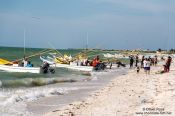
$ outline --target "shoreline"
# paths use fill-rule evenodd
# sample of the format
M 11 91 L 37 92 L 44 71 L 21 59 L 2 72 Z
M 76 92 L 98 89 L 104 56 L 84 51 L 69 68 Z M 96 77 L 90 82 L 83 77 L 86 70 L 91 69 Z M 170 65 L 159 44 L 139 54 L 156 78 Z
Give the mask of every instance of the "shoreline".
M 43 115 L 50 111 L 53 111 L 66 106 L 72 103 L 72 102 L 79 101 L 79 100 L 83 101 L 93 93 L 93 92 L 105 87 L 109 82 L 115 78 L 117 78 L 120 76 L 128 73 L 127 70 L 129 69 L 121 68 L 117 68 L 113 70 L 108 70 L 105 72 L 96 72 L 91 76 L 93 77 L 89 77 L 89 79 L 76 82 L 72 83 L 61 83 L 53 85 L 50 85 L 47 87 L 51 86 L 64 89 L 65 88 L 67 88 L 68 91 L 65 93 L 61 95 L 57 95 L 48 97 L 45 97 L 35 101 L 28 102 L 27 105 L 26 109 L 30 114 L 31 115 Z
M 113 116 L 140 116 L 145 115 L 143 116 L 156 115 L 171 116 L 175 115 L 175 104 L 174 106 L 175 100 L 175 85 L 174 76 L 175 72 L 171 71 L 169 73 L 161 74 L 156 74 L 157 71 L 160 70 L 160 67 L 152 67 L 151 71 L 152 70 L 150 75 L 146 75 L 143 71 L 143 70 L 138 74 L 137 75 L 135 70 L 130 70 L 128 74 L 127 75 L 123 75 L 113 79 L 108 85 L 101 89 L 94 92 L 84 100 L 82 101 L 76 101 L 68 105 L 49 112 L 44 115 L 47 116 L 55 116 L 59 115 L 66 116 L 79 116 L 83 115 L 88 116 L 100 116 L 104 115 Z M 160 113 L 158 114 L 155 113 Z

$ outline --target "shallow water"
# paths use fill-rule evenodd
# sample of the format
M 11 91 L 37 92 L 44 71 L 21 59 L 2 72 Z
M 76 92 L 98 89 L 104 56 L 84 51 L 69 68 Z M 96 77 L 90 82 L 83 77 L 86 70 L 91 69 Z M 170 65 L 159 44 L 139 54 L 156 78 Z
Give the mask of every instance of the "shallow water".
M 68 88 L 73 90 L 68 90 L 67 92 L 62 95 L 59 95 L 47 97 L 42 98 L 36 101 L 28 102 L 26 107 L 28 112 L 30 112 L 30 115 L 37 115 L 39 116 L 44 114 L 50 111 L 53 111 L 58 109 L 75 101 L 84 101 L 92 92 L 96 90 L 101 89 L 106 85 L 113 79 L 118 77 L 118 76 L 127 74 L 127 69 L 125 68 L 114 68 L 116 69 L 101 71 L 103 72 L 94 72 L 91 77 L 88 78 L 81 81 L 80 81 L 73 83 L 56 84 L 55 85 L 56 87 L 61 88 Z
M 35 115 L 40 115 L 55 108 L 59 107 L 87 95 L 91 91 L 99 88 L 103 86 L 113 78 L 117 75 L 120 75 L 127 72 L 122 69 L 117 69 L 107 70 L 100 72 L 94 72 L 90 74 L 70 70 L 62 68 L 56 68 L 56 72 L 53 74 L 42 74 L 20 73 L 12 73 L 0 71 L 0 114 L 5 116 L 24 115 L 30 115 L 28 116 Z M 0 47 L 0 58 L 3 58 L 12 61 L 23 57 L 23 48 L 14 48 Z M 44 49 L 39 49 L 27 48 L 26 51 L 26 56 L 39 52 Z M 40 66 L 41 62 L 38 56 L 31 58 L 30 61 L 36 66 Z M 73 54 L 80 52 L 80 50 L 60 50 L 62 53 Z M 90 53 L 90 55 L 97 54 L 95 53 Z M 57 101 L 50 99 L 58 99 Z M 39 106 L 35 104 L 40 104 Z
M 85 78 L 88 76 L 80 72 L 69 70 L 62 68 L 57 69 L 55 74 L 41 74 L 23 73 L 14 73 L 0 72 L 0 87 L 3 88 L 13 88 L 28 87 L 39 86 L 51 84 L 63 82 L 67 82 L 79 80 L 81 78 Z
M 101 87 L 105 85 L 112 79 L 117 76 L 124 74 L 126 74 L 126 69 L 120 69 L 116 68 L 111 70 L 106 70 L 102 72 L 93 72 L 90 76 L 86 76 L 77 74 L 73 74 L 71 78 L 66 78 L 59 80 L 59 78 L 39 78 L 43 81 L 43 79 L 48 80 L 47 82 L 52 81 L 55 79 L 57 79 L 58 83 L 52 84 L 47 84 L 40 86 L 35 86 L 29 87 L 23 86 L 12 88 L 14 87 L 9 87 L 1 88 L 0 91 L 0 105 L 1 109 L 0 110 L 1 114 L 6 115 L 31 115 L 35 116 L 37 115 L 41 115 L 49 111 L 65 105 L 74 101 L 77 100 L 83 99 L 88 93 L 94 90 L 100 89 Z

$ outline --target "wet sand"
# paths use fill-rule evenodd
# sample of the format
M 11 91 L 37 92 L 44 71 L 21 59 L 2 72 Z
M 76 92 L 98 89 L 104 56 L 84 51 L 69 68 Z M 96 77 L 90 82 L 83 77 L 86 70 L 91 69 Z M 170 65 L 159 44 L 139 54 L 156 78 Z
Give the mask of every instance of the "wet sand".
M 56 110 L 71 104 L 72 102 L 79 101 L 83 101 L 90 96 L 91 96 L 91 93 L 105 87 L 109 82 L 115 78 L 118 78 L 120 75 L 127 74 L 127 69 L 125 68 L 116 68 L 118 69 L 103 71 L 105 72 L 96 72 L 92 75 L 93 76 L 85 79 L 87 80 L 71 83 L 62 83 L 46 86 L 49 88 L 55 88 L 55 87 L 63 89 L 67 89 L 67 92 L 62 94 L 63 95 L 55 95 L 48 97 L 44 97 L 37 100 L 28 102 L 26 107 L 28 112 L 30 112 L 30 115 L 39 116 L 46 114 L 50 111 L 58 111 Z
M 175 71 L 173 71 L 173 70 L 168 73 L 160 74 L 156 74 L 157 71 L 160 70 L 160 67 L 152 67 L 152 70 L 150 75 L 146 75 L 142 69 L 138 75 L 135 70 L 130 70 L 130 71 L 127 75 L 123 75 L 114 79 L 105 87 L 98 90 L 94 92 L 84 100 L 80 100 L 70 103 L 70 104 L 60 108 L 58 108 L 49 112 L 44 115 L 47 116 L 60 116 L 58 115 L 67 116 L 143 116 L 141 115 L 148 116 L 174 116 L 175 114 Z

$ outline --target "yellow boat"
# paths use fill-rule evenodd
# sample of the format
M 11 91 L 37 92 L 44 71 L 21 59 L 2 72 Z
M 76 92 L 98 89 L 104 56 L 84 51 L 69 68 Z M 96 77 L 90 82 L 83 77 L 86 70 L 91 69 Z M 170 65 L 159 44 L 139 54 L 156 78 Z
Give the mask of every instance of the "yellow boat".
M 11 64 L 12 66 L 13 63 L 7 60 L 0 58 L 0 65 L 4 65 Z

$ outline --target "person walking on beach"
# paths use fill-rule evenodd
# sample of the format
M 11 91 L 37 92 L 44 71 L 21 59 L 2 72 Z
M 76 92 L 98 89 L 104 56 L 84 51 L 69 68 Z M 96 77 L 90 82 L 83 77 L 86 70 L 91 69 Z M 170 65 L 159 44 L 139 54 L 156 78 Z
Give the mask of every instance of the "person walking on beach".
M 145 67 L 143 65 L 143 61 L 144 63 L 145 58 L 146 57 L 142 56 L 141 63 L 141 68 Z
M 150 61 L 146 58 L 143 62 L 143 66 L 146 74 L 150 74 Z
M 169 72 L 170 71 L 170 67 L 172 60 L 172 59 L 169 55 L 166 61 L 166 65 L 165 63 L 166 67 L 166 72 Z
M 150 61 L 150 65 L 152 66 L 153 62 L 151 56 L 149 56 L 148 61 Z
M 154 60 L 154 66 L 156 66 L 158 61 L 157 56 L 158 55 L 155 55 Z
M 135 58 L 135 65 L 137 68 L 139 60 L 138 53 Z

